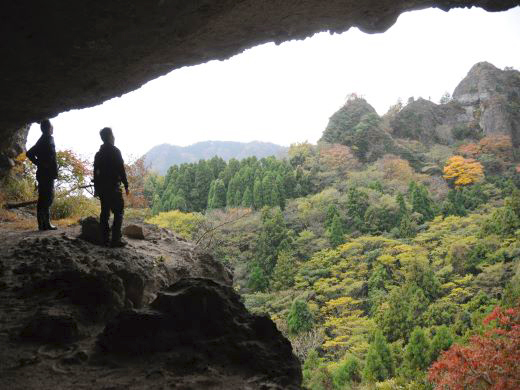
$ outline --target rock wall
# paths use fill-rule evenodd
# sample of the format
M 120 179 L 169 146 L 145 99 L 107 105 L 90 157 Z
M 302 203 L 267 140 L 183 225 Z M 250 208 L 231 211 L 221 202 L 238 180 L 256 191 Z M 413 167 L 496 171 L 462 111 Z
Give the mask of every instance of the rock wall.
M 517 0 L 383 0 L 374 1 L 352 0 L 212 0 L 139 0 L 128 2 L 87 0 L 81 1 L 56 0 L 51 2 L 27 0 L 3 2 L 0 6 L 0 91 L 0 139 L 11 136 L 24 125 L 75 108 L 82 108 L 99 104 L 108 99 L 136 89 L 148 81 L 180 67 L 197 64 L 214 59 L 225 59 L 257 44 L 303 38 L 320 31 L 343 32 L 354 26 L 371 33 L 385 31 L 395 22 L 399 14 L 409 10 L 436 7 L 446 10 L 456 7 L 478 6 L 490 11 L 502 11 L 519 4 Z
M 511 136 L 514 147 L 520 147 L 520 72 L 513 70 L 502 70 L 486 62 L 481 62 L 474 65 L 466 76 L 456 88 L 453 93 L 453 98 L 465 109 L 468 116 L 476 120 L 485 135 L 504 134 Z
M 25 151 L 27 136 L 29 131 L 29 127 L 27 124 L 16 131 L 6 131 L 3 137 L 0 136 L 0 179 L 6 175 L 15 164 L 14 159 L 19 155 Z

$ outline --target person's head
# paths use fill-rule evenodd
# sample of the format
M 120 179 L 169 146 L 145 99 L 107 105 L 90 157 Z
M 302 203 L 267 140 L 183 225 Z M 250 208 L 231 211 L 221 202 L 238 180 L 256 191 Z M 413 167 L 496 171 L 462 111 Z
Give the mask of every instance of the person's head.
M 108 127 L 104 127 L 100 132 L 100 136 L 102 140 L 105 144 L 114 144 L 115 138 L 113 134 L 112 129 Z
M 48 119 L 45 119 L 40 122 L 40 126 L 42 133 L 48 135 L 52 135 L 53 131 L 53 127 L 51 123 Z

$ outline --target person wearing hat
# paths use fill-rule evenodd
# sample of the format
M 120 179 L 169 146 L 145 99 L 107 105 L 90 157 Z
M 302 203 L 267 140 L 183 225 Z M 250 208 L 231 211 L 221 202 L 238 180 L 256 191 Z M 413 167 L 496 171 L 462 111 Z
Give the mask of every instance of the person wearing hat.
M 26 156 L 31 162 L 37 166 L 37 170 L 36 177 L 38 185 L 37 219 L 39 230 L 54 230 L 58 229 L 50 223 L 50 208 L 54 199 L 54 182 L 58 175 L 58 166 L 56 156 L 55 145 L 53 137 L 53 127 L 48 119 L 44 119 L 40 124 L 42 135 L 33 147 L 26 152 Z
M 115 138 L 111 128 L 105 127 L 100 132 L 100 136 L 103 142 L 94 159 L 94 180 L 95 196 L 99 197 L 101 204 L 101 208 L 100 221 L 103 244 L 108 246 L 117 247 L 125 246 L 126 242 L 122 240 L 121 230 L 122 226 L 124 211 L 124 202 L 121 189 L 121 182 L 124 186 L 127 197 L 129 194 L 128 183 L 125 170 L 124 163 L 120 150 L 114 146 Z M 110 232 L 109 223 L 110 211 L 114 216 L 112 228 L 112 236 L 110 241 Z

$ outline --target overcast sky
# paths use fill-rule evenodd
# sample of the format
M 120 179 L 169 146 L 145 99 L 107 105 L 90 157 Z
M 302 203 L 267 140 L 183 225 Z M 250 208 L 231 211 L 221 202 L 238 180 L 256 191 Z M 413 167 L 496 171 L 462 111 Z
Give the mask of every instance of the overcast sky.
M 286 145 L 307 140 L 314 143 L 319 139 L 331 115 L 343 104 L 350 93 L 361 94 L 381 115 L 401 97 L 404 101 L 411 96 L 429 98 L 437 103 L 444 91 L 451 92 L 475 62 L 488 61 L 500 68 L 511 66 L 520 70 L 520 7 L 501 13 L 488 13 L 480 9 L 443 11 L 432 9 L 402 14 L 394 26 L 382 34 L 369 35 L 354 29 L 342 34 L 321 33 L 302 41 L 291 41 L 279 45 L 267 44 L 250 49 L 226 61 L 214 61 L 197 66 L 179 69 L 148 83 L 140 89 L 92 108 L 63 113 L 53 120 L 57 149 L 72 149 L 87 158 L 92 158 L 100 143 L 98 132 L 104 126 L 112 127 L 116 136 L 116 144 L 126 157 L 139 157 L 155 145 L 166 143 L 184 146 L 206 140 L 252 141 L 257 140 Z M 27 146 L 32 145 L 40 135 L 39 127 L 32 125 Z

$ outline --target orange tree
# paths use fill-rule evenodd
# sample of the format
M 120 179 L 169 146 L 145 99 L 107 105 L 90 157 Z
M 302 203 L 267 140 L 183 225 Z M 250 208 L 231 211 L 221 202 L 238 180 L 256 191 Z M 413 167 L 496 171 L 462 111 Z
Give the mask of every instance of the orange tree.
M 484 173 L 482 164 L 475 160 L 470 158 L 465 158 L 461 156 L 452 156 L 447 162 L 444 168 L 444 178 L 449 182 L 458 187 L 469 185 L 481 181 L 484 177 Z
M 55 188 L 58 190 L 65 190 L 78 189 L 78 193 L 83 191 L 78 187 L 85 185 L 87 177 L 91 174 L 91 167 L 88 161 L 85 160 L 80 157 L 74 152 L 70 150 L 57 151 L 56 156 L 58 167 L 58 177 L 56 181 Z
M 149 168 L 146 163 L 145 164 L 144 156 L 125 166 L 127 177 L 129 184 L 130 194 L 127 199 L 128 206 L 132 208 L 144 208 L 149 207 L 148 201 L 144 195 L 146 181 L 150 173 Z
M 463 346 L 456 344 L 442 354 L 439 360 L 432 365 L 429 370 L 429 380 L 435 383 L 438 388 L 456 390 L 462 390 L 471 388 L 501 390 L 507 390 L 520 389 L 520 301 L 515 308 L 507 309 L 496 307 L 493 311 L 484 321 L 485 326 L 493 322 L 494 327 L 482 335 L 473 336 L 467 346 Z

